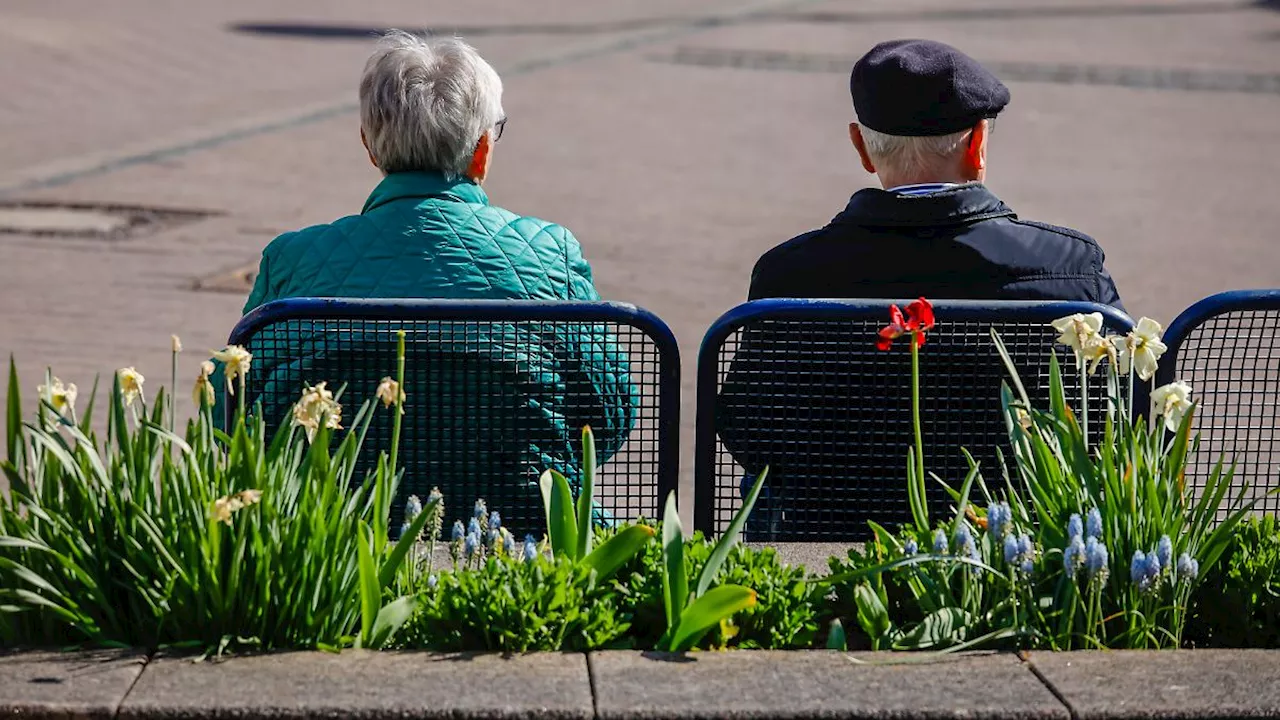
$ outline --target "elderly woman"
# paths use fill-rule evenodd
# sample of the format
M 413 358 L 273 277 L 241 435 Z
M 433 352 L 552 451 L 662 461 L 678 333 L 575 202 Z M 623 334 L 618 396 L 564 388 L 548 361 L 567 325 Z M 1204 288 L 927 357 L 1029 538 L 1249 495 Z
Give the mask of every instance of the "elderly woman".
M 499 75 L 472 47 L 457 38 L 421 38 L 394 30 L 382 38 L 365 67 L 359 89 L 361 137 L 371 162 L 384 176 L 357 215 L 281 235 L 266 247 L 245 313 L 271 300 L 294 297 L 599 300 L 579 243 L 565 227 L 491 206 L 483 187 L 506 123 Z M 623 442 L 637 406 L 625 359 L 612 336 L 596 325 L 552 332 L 529 324 L 490 325 L 464 333 L 458 325 L 439 324 L 409 335 L 404 491 L 424 494 L 438 484 L 455 508 L 482 496 L 513 519 L 540 525 L 541 511 L 535 479 L 544 468 L 554 467 L 574 477 L 580 428 L 591 424 L 604 459 Z M 371 397 L 378 378 L 393 369 L 385 362 L 386 347 L 371 354 L 369 344 L 385 343 L 385 332 L 343 355 L 314 338 L 294 341 L 287 362 L 258 370 L 259 382 L 275 384 L 265 396 L 295 396 L 305 382 L 349 383 L 349 397 Z M 287 408 L 274 408 L 267 415 L 282 416 Z

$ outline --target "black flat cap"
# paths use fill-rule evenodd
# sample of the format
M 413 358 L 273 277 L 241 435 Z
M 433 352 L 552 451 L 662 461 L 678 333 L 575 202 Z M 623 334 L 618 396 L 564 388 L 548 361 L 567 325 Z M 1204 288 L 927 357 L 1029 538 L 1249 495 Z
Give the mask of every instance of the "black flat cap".
M 901 136 L 935 136 L 958 132 L 972 127 L 984 118 L 995 117 L 1010 101 L 1010 91 L 993 74 L 972 58 L 946 44 L 927 40 L 909 39 L 885 42 L 876 46 L 854 65 L 851 78 L 851 95 L 859 123 L 882 133 Z

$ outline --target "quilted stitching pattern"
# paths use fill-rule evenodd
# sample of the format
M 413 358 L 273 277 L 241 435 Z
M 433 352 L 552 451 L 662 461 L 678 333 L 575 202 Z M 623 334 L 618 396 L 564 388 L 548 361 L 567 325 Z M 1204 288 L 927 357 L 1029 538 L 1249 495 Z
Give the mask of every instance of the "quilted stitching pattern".
M 450 182 L 435 174 L 403 173 L 388 176 L 372 194 L 363 213 L 280 236 L 265 249 L 261 270 L 245 311 L 278 298 L 312 296 L 382 298 L 411 297 L 459 299 L 599 299 L 578 242 L 566 228 L 535 218 L 523 217 L 491 205 L 481 189 L 468 181 Z M 546 393 L 537 403 L 547 422 L 564 438 L 585 423 L 594 428 L 603 458 L 615 452 L 626 438 L 639 402 L 629 377 L 626 356 L 603 326 L 541 340 L 556 351 L 530 345 L 523 355 L 535 374 L 545 380 Z M 600 401 L 591 403 L 590 417 L 565 417 L 565 411 L 581 412 L 583 393 Z M 571 457 L 555 464 L 574 467 Z M 566 393 L 579 399 L 566 404 Z M 531 452 L 546 455 L 536 446 Z M 468 350 L 483 353 L 480 346 Z

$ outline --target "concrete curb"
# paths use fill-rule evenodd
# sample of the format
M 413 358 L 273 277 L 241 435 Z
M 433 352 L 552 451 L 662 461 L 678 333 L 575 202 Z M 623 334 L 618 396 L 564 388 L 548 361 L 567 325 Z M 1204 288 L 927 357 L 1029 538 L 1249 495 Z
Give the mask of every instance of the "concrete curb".
M 402 718 L 739 718 L 955 718 L 976 716 L 1007 718 L 1175 718 L 1280 717 L 1280 651 L 1197 651 L 1036 653 L 1022 657 L 1009 653 L 926 654 L 754 651 L 677 655 L 623 651 L 513 655 L 409 652 L 278 653 L 199 663 L 180 657 L 147 658 L 138 652 L 29 652 L 0 654 L 0 719 L 49 720 L 128 718 L 143 720 Z

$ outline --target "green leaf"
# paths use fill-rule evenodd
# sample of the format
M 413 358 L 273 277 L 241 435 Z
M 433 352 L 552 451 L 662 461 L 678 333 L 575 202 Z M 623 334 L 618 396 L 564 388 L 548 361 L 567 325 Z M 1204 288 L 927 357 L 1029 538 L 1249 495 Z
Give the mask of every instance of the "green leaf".
M 577 502 L 577 521 L 578 543 L 576 558 L 585 558 L 590 553 L 593 535 L 592 526 L 592 510 L 596 464 L 596 452 L 593 434 L 589 426 L 584 426 L 582 433 L 583 456 L 582 473 L 582 485 Z
M 694 597 L 700 597 L 706 593 L 733 547 L 737 544 L 744 526 L 757 500 L 769 471 L 767 465 L 757 478 L 739 510 L 712 550 L 699 576 Z
M 378 575 L 376 571 L 368 538 L 370 530 L 366 522 L 360 521 L 358 528 L 358 576 L 361 610 L 361 632 L 357 642 L 357 647 L 365 647 L 364 643 L 370 642 L 377 613 L 379 609 L 381 596 Z
M 382 607 L 378 613 L 373 625 L 371 639 L 364 647 L 371 649 L 381 649 L 407 621 L 411 618 L 417 607 L 418 602 L 416 596 L 404 596 Z
M 753 590 L 737 585 L 725 585 L 714 588 L 698 598 L 681 613 L 680 622 L 671 634 L 668 650 L 682 652 L 691 649 L 709 630 L 734 614 L 756 604 L 756 594 Z
M 861 583 L 854 588 L 854 598 L 856 605 L 858 623 L 871 639 L 873 643 L 873 649 L 879 649 L 881 643 L 886 637 L 892 626 L 887 609 L 874 589 L 868 583 Z
M 6 437 L 7 457 L 9 461 L 14 463 L 18 462 L 18 447 L 22 428 L 20 386 L 14 358 L 11 353 L 10 362 L 6 406 Z
M 551 487 L 549 509 L 549 521 L 548 532 L 553 556 L 567 558 L 574 561 L 581 559 L 575 554 L 578 548 L 576 523 L 573 500 L 569 484 L 565 476 L 554 470 L 547 470 L 551 477 Z
M 403 533 L 390 553 L 384 561 L 379 572 L 379 581 L 382 587 L 389 587 L 394 580 L 396 573 L 421 534 L 425 525 L 430 519 L 435 510 L 439 500 L 435 500 L 428 503 L 414 519 L 410 524 L 407 532 Z
M 847 651 L 847 639 L 842 622 L 837 618 L 831 622 L 826 642 L 826 649 L 843 651 Z
M 598 582 L 602 582 L 611 577 L 646 546 L 655 533 L 652 527 L 645 525 L 629 525 L 599 546 L 585 558 L 585 563 L 596 571 Z
M 914 628 L 893 645 L 895 649 L 927 649 L 957 644 L 964 640 L 966 628 L 973 622 L 973 617 L 964 609 L 957 607 L 944 607 L 930 614 Z
M 676 505 L 676 492 L 669 493 L 664 511 L 662 530 L 662 540 L 664 565 L 663 588 L 668 632 L 673 632 L 688 601 L 687 575 L 684 560 L 684 542 L 683 531 Z

